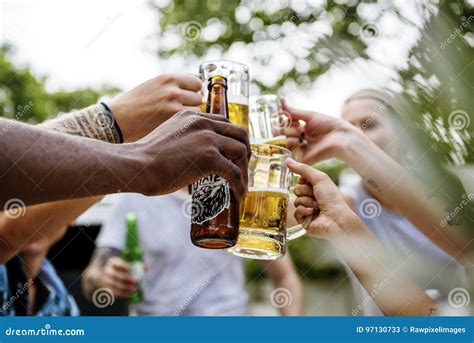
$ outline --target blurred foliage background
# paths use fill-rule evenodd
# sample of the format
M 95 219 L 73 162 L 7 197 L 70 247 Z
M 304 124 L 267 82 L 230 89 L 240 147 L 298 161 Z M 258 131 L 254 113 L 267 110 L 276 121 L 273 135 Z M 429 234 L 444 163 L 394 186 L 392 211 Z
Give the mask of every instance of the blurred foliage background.
M 458 166 L 474 162 L 474 122 L 472 115 L 474 100 L 473 9 L 467 0 L 416 1 L 416 8 L 421 20 L 415 21 L 400 10 L 394 1 L 381 0 L 367 1 L 347 0 L 323 1 L 179 0 L 154 0 L 149 5 L 156 12 L 157 22 L 158 57 L 163 59 L 180 58 L 190 63 L 201 60 L 209 55 L 220 56 L 235 48 L 243 48 L 252 53 L 252 63 L 258 68 L 273 65 L 275 72 L 270 76 L 259 73 L 252 73 L 252 89 L 258 92 L 277 92 L 281 94 L 296 89 L 307 89 L 333 66 L 343 65 L 358 58 L 372 60 L 368 50 L 370 43 L 384 36 L 381 22 L 388 16 L 396 17 L 399 23 L 411 26 L 418 38 L 409 53 L 406 64 L 395 71 L 398 88 L 387 90 L 399 98 L 401 120 L 413 137 L 418 137 L 423 147 L 430 147 L 427 158 L 435 170 L 445 165 Z M 107 85 L 97 89 L 86 88 L 73 91 L 49 92 L 45 89 L 45 77 L 34 76 L 27 67 L 17 67 L 9 59 L 15 47 L 3 46 L 0 50 L 0 116 L 35 123 L 57 114 L 94 103 L 103 95 L 118 93 L 118 89 Z M 324 260 L 318 258 L 326 248 L 324 242 L 309 238 L 303 238 L 290 243 L 289 248 L 299 272 L 310 278 L 336 276 L 341 272 L 334 256 Z M 316 167 L 325 171 L 337 182 L 339 174 L 344 167 L 340 162 L 319 163 Z M 262 267 L 252 260 L 246 268 L 251 279 L 262 277 Z M 383 59 L 375 62 L 383 64 Z
M 396 16 L 400 24 L 409 24 L 419 36 L 408 57 L 408 63 L 398 71 L 399 92 L 407 98 L 413 107 L 411 113 L 404 113 L 407 124 L 415 126 L 428 136 L 442 161 L 457 164 L 474 161 L 473 125 L 463 125 L 472 115 L 473 101 L 472 92 L 474 84 L 473 45 L 474 10 L 467 0 L 435 1 L 424 0 L 413 2 L 422 22 L 415 21 L 400 10 L 395 1 L 378 0 L 372 1 L 341 0 L 337 1 L 292 1 L 210 0 L 206 1 L 190 0 L 159 1 L 154 1 L 160 27 L 158 38 L 163 41 L 158 51 L 159 56 L 163 58 L 179 57 L 191 61 L 202 59 L 210 52 L 222 55 L 235 46 L 242 46 L 253 52 L 253 63 L 264 68 L 282 58 L 278 51 L 290 55 L 290 63 L 286 63 L 272 79 L 264 78 L 264 73 L 252 73 L 252 82 L 260 92 L 283 92 L 287 89 L 308 87 L 333 65 L 341 65 L 357 58 L 371 59 L 367 52 L 368 43 L 384 35 L 381 22 L 386 16 Z M 455 110 L 467 112 L 464 116 L 448 116 Z M 181 37 L 175 41 L 169 37 Z M 375 62 L 383 64 L 383 59 Z
M 0 47 L 0 116 L 5 118 L 14 119 L 34 124 L 41 122 L 60 113 L 82 108 L 90 105 L 96 103 L 101 96 L 115 94 L 120 90 L 111 86 L 104 86 L 99 89 L 86 88 L 69 91 L 48 92 L 45 87 L 46 76 L 40 77 L 33 75 L 28 67 L 20 67 L 11 62 L 11 57 L 14 53 L 14 47 L 9 45 L 4 45 Z
M 267 66 L 272 63 L 276 64 L 281 57 L 277 52 L 289 53 L 292 63 L 285 63 L 274 77 L 268 81 L 256 73 L 252 74 L 253 82 L 261 91 L 276 92 L 287 86 L 296 85 L 300 87 L 310 86 L 317 77 L 327 71 L 332 61 L 347 62 L 358 55 L 366 46 L 365 41 L 356 38 L 364 19 L 357 16 L 357 1 L 327 1 L 264 1 L 232 0 L 228 1 L 218 0 L 203 1 L 193 0 L 174 0 L 167 2 L 156 1 L 154 8 L 157 10 L 160 28 L 159 38 L 166 42 L 173 36 L 185 37 L 177 44 L 161 44 L 157 54 L 164 58 L 175 57 L 179 55 L 190 60 L 203 58 L 210 50 L 221 54 L 235 46 L 244 47 L 253 53 L 253 59 L 256 64 Z M 291 51 L 281 48 L 291 41 Z
M 422 30 L 418 43 L 411 51 L 407 68 L 399 72 L 402 86 L 402 93 L 412 106 L 407 119 L 415 126 L 421 129 L 431 141 L 433 150 L 438 157 L 454 165 L 459 165 L 468 162 L 474 162 L 474 142 L 472 138 L 474 133 L 474 125 L 470 125 L 474 103 L 473 93 L 474 83 L 474 54 L 473 50 L 474 42 L 474 9 L 465 1 L 442 1 L 439 7 L 428 6 L 427 9 L 433 12 L 430 19 Z

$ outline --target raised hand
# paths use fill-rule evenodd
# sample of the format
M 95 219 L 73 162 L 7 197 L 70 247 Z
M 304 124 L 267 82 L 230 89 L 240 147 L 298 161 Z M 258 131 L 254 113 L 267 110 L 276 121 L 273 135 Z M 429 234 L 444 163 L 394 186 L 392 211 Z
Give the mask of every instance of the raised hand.
M 285 133 L 288 138 L 288 147 L 292 150 L 297 148 L 301 148 L 303 154 L 302 159 L 303 163 L 311 164 L 332 157 L 340 157 L 345 151 L 344 149 L 349 145 L 353 135 L 357 135 L 357 131 L 352 125 L 341 119 L 314 112 L 295 109 L 287 105 L 285 101 L 282 101 L 283 110 L 291 117 L 292 126 L 286 129 Z M 301 120 L 305 122 L 304 126 L 300 127 L 298 123 Z M 302 137 L 301 132 L 304 132 L 304 139 Z
M 110 102 L 109 106 L 113 113 L 121 129 L 126 142 L 134 141 L 143 137 L 168 119 L 176 113 L 182 110 L 197 110 L 201 102 L 201 97 L 199 93 L 202 87 L 202 83 L 200 79 L 192 74 L 183 73 L 181 74 L 162 74 L 139 85 Z

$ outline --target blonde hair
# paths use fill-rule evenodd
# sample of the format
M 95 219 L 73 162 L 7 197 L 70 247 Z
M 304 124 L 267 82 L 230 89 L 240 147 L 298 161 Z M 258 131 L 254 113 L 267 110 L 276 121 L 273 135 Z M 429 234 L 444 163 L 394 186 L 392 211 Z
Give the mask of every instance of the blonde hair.
M 390 95 L 381 91 L 372 89 L 364 89 L 360 90 L 353 94 L 345 100 L 344 105 L 353 100 L 360 99 L 372 99 L 376 100 L 380 102 L 384 105 L 386 109 L 393 113 L 398 113 L 395 109 L 393 97 Z

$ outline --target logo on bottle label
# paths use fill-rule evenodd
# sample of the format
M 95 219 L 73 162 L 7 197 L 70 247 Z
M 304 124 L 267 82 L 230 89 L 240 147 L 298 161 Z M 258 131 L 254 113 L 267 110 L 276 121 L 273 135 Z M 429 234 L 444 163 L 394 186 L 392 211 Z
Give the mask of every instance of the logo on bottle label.
M 136 261 L 138 262 L 133 262 L 130 264 L 129 271 L 130 275 L 135 279 L 136 279 L 139 284 L 142 282 L 144 275 L 145 272 L 144 267 L 144 263 L 141 261 Z
M 221 212 L 230 207 L 230 187 L 228 181 L 217 175 L 210 175 L 196 182 L 192 186 L 192 205 L 191 222 L 194 224 L 201 224 L 218 216 Z

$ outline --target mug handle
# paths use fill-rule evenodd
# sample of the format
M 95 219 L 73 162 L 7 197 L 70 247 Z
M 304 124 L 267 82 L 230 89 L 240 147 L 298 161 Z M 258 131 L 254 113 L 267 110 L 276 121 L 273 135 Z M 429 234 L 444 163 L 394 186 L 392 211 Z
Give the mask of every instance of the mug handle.
M 303 223 L 286 229 L 286 239 L 289 240 L 293 240 L 302 236 L 306 234 L 306 229 L 310 223 L 312 219 L 311 215 L 310 217 L 306 217 Z
M 302 236 L 306 234 L 306 228 L 308 227 L 312 220 L 312 216 L 308 216 L 310 217 L 306 217 L 302 224 L 296 225 L 292 227 L 286 229 L 286 239 L 289 240 L 293 240 Z M 289 176 L 292 181 L 293 179 L 294 173 L 290 172 Z M 294 185 L 293 181 L 289 182 L 293 185 Z

